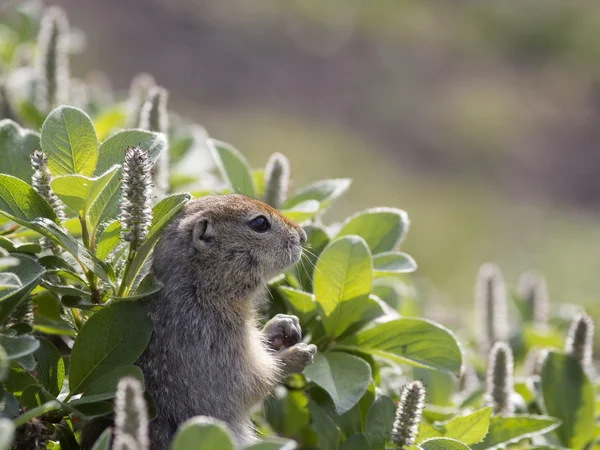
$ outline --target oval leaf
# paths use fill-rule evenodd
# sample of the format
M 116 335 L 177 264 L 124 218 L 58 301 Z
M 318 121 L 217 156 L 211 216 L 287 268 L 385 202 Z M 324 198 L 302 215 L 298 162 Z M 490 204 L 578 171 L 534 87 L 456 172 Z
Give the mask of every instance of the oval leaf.
M 445 438 L 434 438 L 428 439 L 422 442 L 418 447 L 419 449 L 428 450 L 468 450 L 471 448 L 457 440 L 449 438 L 443 437 Z
M 177 432 L 172 443 L 171 450 L 187 450 L 191 449 L 200 450 L 211 450 L 215 449 L 224 450 L 234 450 L 235 448 L 233 437 L 226 424 L 212 417 L 200 416 L 190 419 L 183 423 Z
M 278 287 L 283 293 L 286 300 L 295 315 L 299 317 L 301 323 L 306 323 L 312 319 L 317 313 L 317 305 L 315 301 L 315 297 L 313 294 L 288 287 Z
M 405 211 L 393 208 L 373 208 L 361 212 L 349 218 L 342 226 L 337 236 L 356 235 L 361 236 L 367 243 L 373 255 L 393 250 L 399 243 L 409 227 L 409 220 Z
M 9 360 L 14 360 L 31 354 L 37 350 L 40 344 L 39 341 L 31 336 L 26 335 L 20 336 L 9 336 L 0 334 L 0 344 L 4 349 Z
M 316 353 L 313 363 L 305 368 L 303 373 L 315 383 L 324 389 L 330 396 L 333 401 L 337 414 L 342 414 L 350 410 L 361 398 L 365 393 L 371 380 L 371 369 L 368 363 L 358 357 L 346 353 L 338 352 Z
M 0 302 L 16 296 L 21 296 L 26 294 L 37 285 L 40 279 L 46 271 L 33 257 L 26 255 L 16 253 L 11 256 L 18 264 L 10 268 L 11 272 L 4 273 L 1 275 L 14 275 L 13 281 L 18 280 L 18 283 L 14 282 L 11 286 L 6 285 L 0 292 Z
M 27 183 L 13 176 L 4 174 L 0 174 L 0 213 L 12 220 L 24 226 L 28 226 L 31 221 L 37 218 L 46 218 L 58 224 L 58 219 L 52 207 Z
M 410 273 L 415 271 L 417 267 L 415 260 L 408 254 L 400 252 L 386 252 L 375 255 L 373 258 L 374 272 L 374 276 L 378 277 L 406 273 Z
M 493 407 L 486 407 L 468 415 L 455 417 L 441 427 L 440 427 L 445 437 L 451 438 L 459 440 L 468 445 L 474 444 L 479 442 L 484 438 L 488 431 Z
M 493 449 L 505 446 L 510 443 L 517 442 L 522 439 L 543 434 L 548 432 L 556 428 L 560 425 L 560 421 L 556 418 L 543 416 L 533 416 L 524 415 L 511 417 L 495 416 L 491 418 L 488 433 L 482 442 L 471 446 L 475 450 Z
M 285 209 L 281 211 L 286 217 L 298 223 L 301 223 L 308 220 L 312 218 L 316 215 L 319 210 L 319 203 L 314 200 L 310 200 L 303 202 L 296 205 L 290 209 Z
M 330 180 L 321 180 L 302 188 L 294 194 L 295 195 L 283 203 L 283 209 L 290 209 L 301 203 L 311 200 L 316 200 L 319 204 L 319 209 L 322 210 L 326 209 L 333 200 L 340 196 L 351 186 L 351 179 L 332 179 Z
M 112 439 L 112 430 L 111 428 L 107 428 L 100 436 L 93 445 L 92 450 L 110 450 L 110 446 Z
M 113 250 L 120 242 L 121 230 L 121 224 L 117 221 L 112 221 L 108 226 L 107 225 L 97 239 L 96 242 L 95 255 L 101 260 L 105 260 Z
M 65 365 L 60 352 L 51 342 L 45 339 L 39 339 L 40 347 L 35 351 L 34 355 L 37 365 L 37 378 L 46 390 L 55 397 L 61 392 L 65 375 Z
M 0 120 L 0 154 L 3 158 L 0 158 L 0 173 L 8 173 L 25 181 L 30 181 L 33 170 L 31 166 L 30 157 L 32 150 L 40 148 L 40 136 L 39 134 L 21 127 L 15 122 L 9 119 Z
M 117 164 L 123 164 L 125 151 L 129 147 L 134 147 L 139 146 L 148 151 L 150 162 L 155 163 L 168 144 L 166 138 L 162 133 L 151 132 L 137 129 L 121 131 L 113 135 L 100 144 L 98 151 L 98 159 L 94 174 L 98 176 Z
M 83 392 L 92 387 L 93 383 L 117 367 L 134 363 L 139 357 L 148 344 L 152 330 L 152 323 L 142 306 L 134 302 L 122 302 L 109 305 L 94 314 L 83 326 L 72 349 L 69 378 L 70 395 Z
M 256 196 L 256 191 L 254 187 L 254 182 L 248 162 L 238 150 L 226 143 L 211 139 L 208 139 L 207 144 L 215 163 L 231 190 L 235 193 L 243 194 L 255 198 Z
M 384 449 L 386 442 L 391 435 L 397 407 L 395 403 L 390 397 L 383 395 L 378 395 L 368 411 L 365 422 L 365 434 L 373 450 L 379 450 Z
M 574 449 L 582 449 L 590 442 L 595 435 L 594 427 L 595 423 L 594 418 L 596 414 L 594 396 L 594 390 L 592 384 L 576 360 L 566 355 L 554 352 L 550 352 L 545 359 L 542 369 L 541 389 L 546 413 L 562 420 L 562 424 L 556 431 L 562 444 L 566 447 Z
M 339 340 L 336 348 L 368 353 L 390 359 L 398 362 L 445 372 L 456 375 L 460 374 L 462 363 L 462 355 L 456 338 L 447 328 L 435 323 L 424 319 L 400 318 L 363 329 L 352 335 Z
M 317 263 L 314 278 L 314 291 L 321 313 L 323 324 L 329 337 L 333 339 L 343 333 L 348 326 L 360 318 L 368 302 L 372 279 L 372 263 L 370 253 L 364 240 L 356 236 L 348 236 L 336 240 L 326 247 Z
M 73 174 L 79 174 L 92 177 L 98 158 L 98 142 L 95 130 L 91 120 L 84 112 L 76 108 L 68 106 L 60 106 L 52 111 L 45 120 L 42 129 L 41 142 L 43 150 L 48 157 L 48 167 L 54 176 Z

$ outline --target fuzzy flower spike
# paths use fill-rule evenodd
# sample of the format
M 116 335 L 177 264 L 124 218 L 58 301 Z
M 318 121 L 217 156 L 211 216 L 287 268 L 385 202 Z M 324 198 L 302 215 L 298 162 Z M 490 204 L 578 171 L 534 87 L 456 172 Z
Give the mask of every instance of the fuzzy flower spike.
M 487 375 L 487 389 L 485 397 L 485 401 L 487 405 L 493 406 L 495 414 L 508 415 L 514 412 L 514 405 L 511 398 L 513 391 L 513 357 L 511 349 L 506 343 L 501 342 L 497 342 L 492 348 L 489 355 Z
M 414 381 L 403 387 L 397 410 L 392 433 L 392 440 L 398 450 L 407 448 L 414 444 L 418 431 L 418 426 L 421 420 L 423 408 L 424 408 L 425 390 L 421 381 Z
M 265 190 L 264 199 L 266 203 L 275 208 L 280 208 L 286 199 L 290 174 L 290 165 L 288 160 L 282 153 L 274 153 L 269 159 L 266 166 L 264 177 L 264 182 Z
M 126 149 L 123 169 L 121 210 L 119 219 L 123 230 L 122 238 L 130 244 L 130 252 L 137 251 L 146 238 L 152 219 L 151 201 L 152 181 L 152 165 L 147 151 L 139 147 L 130 147 Z
M 69 26 L 66 15 L 60 7 L 50 7 L 45 10 L 41 21 L 38 42 L 37 58 L 35 66 L 36 72 L 36 106 L 41 111 L 48 111 L 54 107 L 67 102 L 69 93 L 69 63 L 67 54 Z
M 502 273 L 496 265 L 488 263 L 481 266 L 477 278 L 475 292 L 475 308 L 477 320 L 475 324 L 477 328 L 477 338 L 480 350 L 485 355 L 497 341 L 506 341 L 508 337 L 507 304 L 507 296 L 506 289 Z
M 576 317 L 572 321 L 568 332 L 565 347 L 566 353 L 578 361 L 586 372 L 590 373 L 592 370 L 592 360 L 594 328 L 594 324 L 590 316 L 585 313 L 581 313 Z
M 125 450 L 146 450 L 150 447 L 148 432 L 148 414 L 146 405 L 143 395 L 141 383 L 137 379 L 130 377 L 125 377 L 120 380 L 118 384 L 115 405 L 115 444 L 114 448 Z
M 64 206 L 57 196 L 52 190 L 50 184 L 52 176 L 47 166 L 47 157 L 43 151 L 34 150 L 30 158 L 32 167 L 34 170 L 32 177 L 32 186 L 37 193 L 40 194 L 53 209 L 61 222 L 67 219 L 64 210 Z M 54 253 L 59 253 L 59 247 L 49 239 L 45 238 L 41 238 L 40 243 L 43 248 L 51 250 Z

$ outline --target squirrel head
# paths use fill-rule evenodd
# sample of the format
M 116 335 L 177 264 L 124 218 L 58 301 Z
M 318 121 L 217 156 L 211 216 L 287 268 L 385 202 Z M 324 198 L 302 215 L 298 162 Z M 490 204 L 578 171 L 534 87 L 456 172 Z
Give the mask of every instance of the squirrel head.
M 242 195 L 232 194 L 208 196 L 190 201 L 177 215 L 165 231 L 154 251 L 154 268 L 160 278 L 168 282 L 170 277 L 178 277 L 182 265 L 186 267 L 217 289 L 224 296 L 229 286 L 255 289 L 287 267 L 299 262 L 302 252 L 302 245 L 306 240 L 306 233 L 299 225 L 283 216 L 279 211 L 262 202 Z

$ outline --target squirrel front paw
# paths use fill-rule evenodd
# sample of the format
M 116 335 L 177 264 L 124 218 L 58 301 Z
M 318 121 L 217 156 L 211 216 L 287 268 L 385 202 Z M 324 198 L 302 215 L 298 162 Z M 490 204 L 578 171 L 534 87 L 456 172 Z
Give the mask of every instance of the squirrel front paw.
M 282 362 L 284 375 L 302 372 L 305 367 L 313 362 L 317 349 L 316 345 L 311 344 L 299 343 L 284 350 L 277 355 Z
M 266 337 L 269 346 L 272 350 L 279 351 L 285 349 L 289 349 L 302 341 L 302 335 L 298 317 L 292 315 L 278 314 L 263 327 L 263 332 Z

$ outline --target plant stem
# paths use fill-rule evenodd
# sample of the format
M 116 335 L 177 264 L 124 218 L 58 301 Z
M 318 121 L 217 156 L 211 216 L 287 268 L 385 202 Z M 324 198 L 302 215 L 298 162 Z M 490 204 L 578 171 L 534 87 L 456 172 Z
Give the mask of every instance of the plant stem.
M 95 273 L 89 270 L 84 270 L 85 275 L 88 281 L 89 285 L 92 295 L 92 303 L 99 304 L 101 300 L 101 296 L 99 291 L 97 287 L 97 277 Z M 88 250 L 92 251 L 93 239 L 90 239 L 89 232 L 87 228 L 87 224 L 85 218 L 80 215 L 79 220 L 81 225 L 82 233 L 82 239 L 84 244 Z
M 117 295 L 120 297 L 125 297 L 129 290 L 129 286 L 126 285 L 126 283 L 131 265 L 136 253 L 136 252 L 131 245 L 128 253 L 127 262 L 123 274 L 120 287 Z
M 74 318 L 75 323 L 77 327 L 78 331 L 80 331 L 83 325 L 83 321 L 78 309 L 76 308 L 71 308 L 72 313 Z

